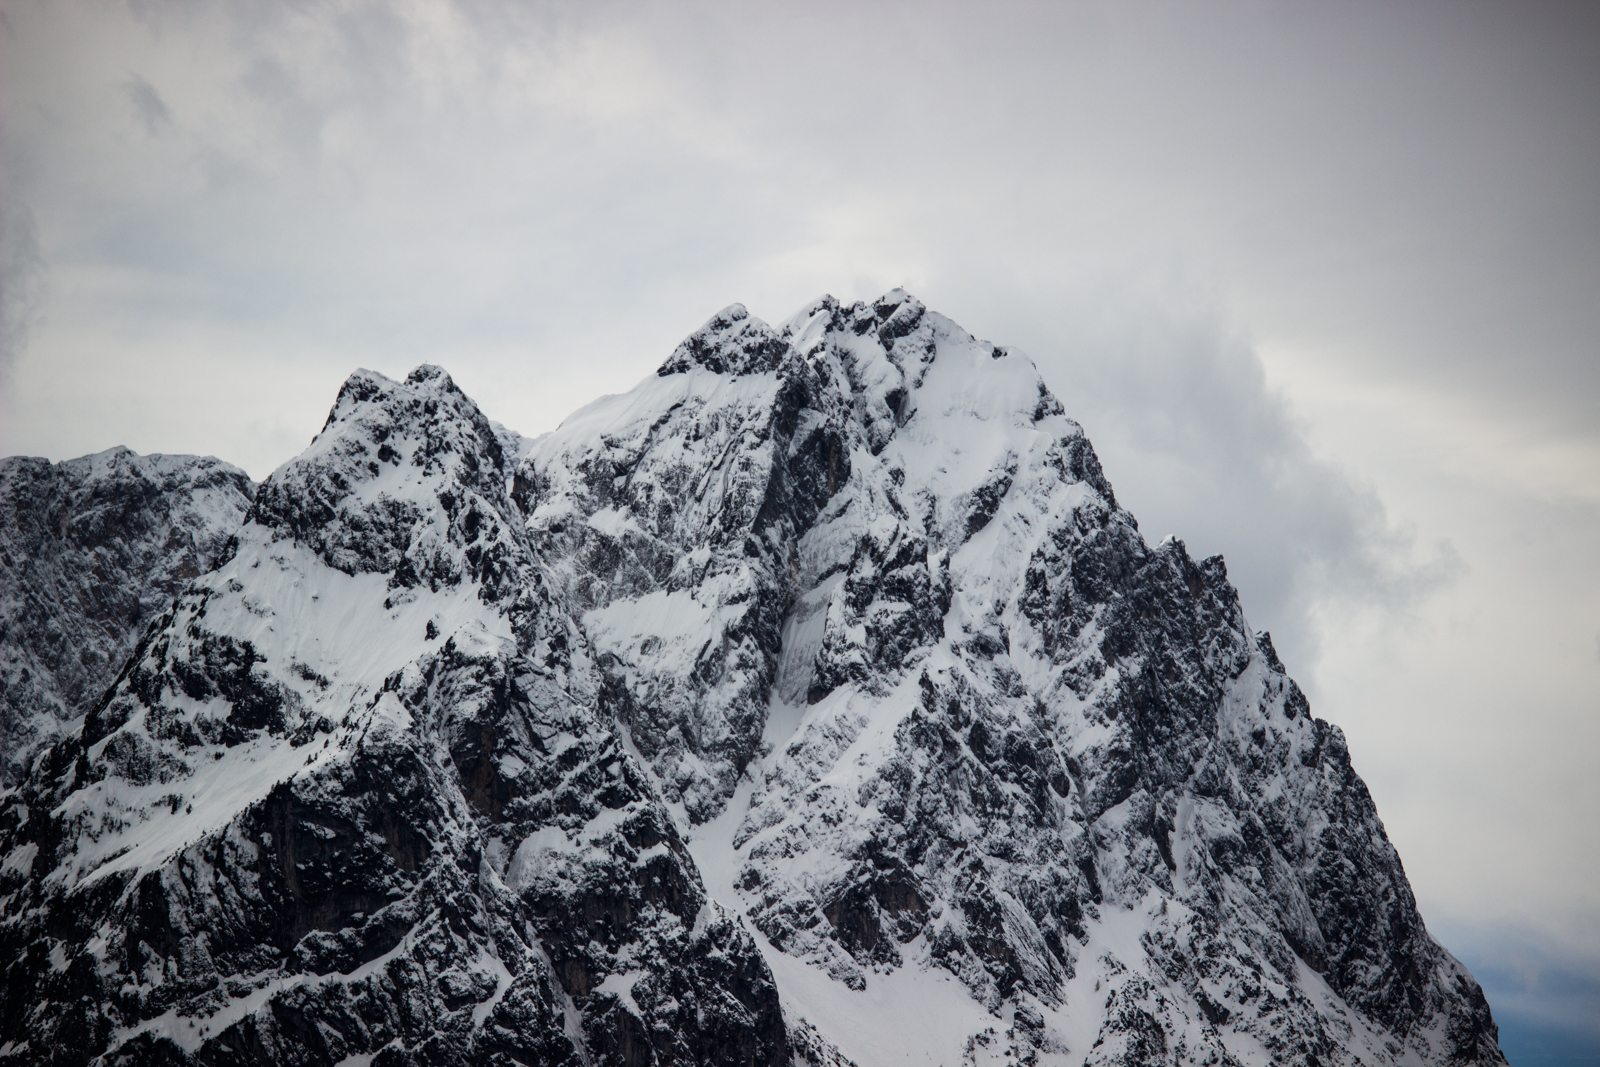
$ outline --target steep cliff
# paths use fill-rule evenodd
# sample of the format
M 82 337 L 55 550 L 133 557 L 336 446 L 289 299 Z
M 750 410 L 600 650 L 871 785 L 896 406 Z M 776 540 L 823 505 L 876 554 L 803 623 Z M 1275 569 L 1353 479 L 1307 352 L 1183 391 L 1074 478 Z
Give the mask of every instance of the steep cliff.
M 826 297 L 775 329 L 735 305 L 712 319 L 636 390 L 585 408 L 532 448 L 520 471 L 531 528 L 575 602 L 598 655 L 610 704 L 686 821 L 709 882 L 762 933 L 791 1008 L 861 1061 L 918 1060 L 925 1053 L 1067 1062 L 1500 1062 L 1491 1017 L 1477 984 L 1426 932 L 1399 862 L 1336 727 L 1315 719 L 1264 636 L 1250 630 L 1220 557 L 1196 562 L 1176 540 L 1150 547 L 1117 502 L 1089 443 L 1022 354 L 979 341 L 900 290 L 852 307 Z M 948 999 L 950 981 L 965 993 L 930 1031 L 914 1010 L 892 1026 L 884 1006 Z

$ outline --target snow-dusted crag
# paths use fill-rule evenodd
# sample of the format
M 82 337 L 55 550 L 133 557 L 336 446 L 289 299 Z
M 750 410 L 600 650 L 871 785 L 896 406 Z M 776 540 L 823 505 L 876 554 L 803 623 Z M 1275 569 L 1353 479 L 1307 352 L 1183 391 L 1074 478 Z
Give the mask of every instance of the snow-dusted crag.
M 1488 1007 L 1470 975 L 1426 933 L 1397 858 L 1335 727 L 1314 719 L 1264 636 L 1250 631 L 1220 558 L 1192 561 L 1179 541 L 1148 546 L 1104 478 L 1091 446 L 1024 356 L 978 340 L 898 290 L 868 305 L 823 299 L 775 329 L 735 305 L 712 319 L 639 388 L 587 407 L 533 446 L 518 473 L 525 509 L 595 647 L 612 708 L 685 817 L 709 883 L 761 932 L 789 1011 L 860 1062 L 1024 1060 L 1068 1063 L 1501 1062 Z
M 71 729 L 111 682 L 142 633 L 191 579 L 208 570 L 249 506 L 255 487 L 243 471 L 210 457 L 146 455 L 121 448 L 56 464 L 31 456 L 0 459 L 0 785 L 15 783 L 25 771 L 27 756 L 39 742 Z
M 0 807 L 1 1054 L 21 1061 L 690 1064 L 1503 1064 L 1479 986 L 1429 934 L 1339 730 L 1315 718 L 1265 636 L 1250 629 L 1220 557 L 1196 562 L 1176 539 L 1150 546 L 1116 500 L 1088 441 L 1022 354 L 978 340 L 899 290 L 853 306 L 825 297 L 774 328 L 735 304 L 711 319 L 632 392 L 599 400 L 533 441 L 493 424 L 435 367 L 398 382 L 358 372 L 309 450 L 265 481 L 218 568 L 195 579 L 143 639 L 76 732 L 46 752 Z
M 783 1063 L 788 1045 L 775 989 L 752 936 L 708 899 L 676 826 L 596 705 L 597 682 L 583 634 L 557 603 L 508 493 L 503 447 L 494 429 L 440 369 L 421 367 L 402 384 L 362 371 L 347 381 L 323 431 L 307 451 L 266 480 L 218 568 L 193 583 L 144 638 L 76 736 L 48 751 L 22 788 L 0 801 L 0 960 L 4 960 L 0 1054 L 23 1062 L 206 1063 Z
M 839 368 L 806 359 L 766 325 L 736 305 L 720 314 L 681 345 L 658 373 L 630 393 L 603 399 L 569 417 L 558 431 L 535 441 L 518 472 L 515 486 L 533 537 L 559 563 L 553 569 L 606 667 L 608 703 L 657 772 L 665 793 L 697 822 L 718 814 L 760 745 L 798 577 L 797 544 L 828 501 L 850 482 L 852 423 L 844 391 L 827 377 Z

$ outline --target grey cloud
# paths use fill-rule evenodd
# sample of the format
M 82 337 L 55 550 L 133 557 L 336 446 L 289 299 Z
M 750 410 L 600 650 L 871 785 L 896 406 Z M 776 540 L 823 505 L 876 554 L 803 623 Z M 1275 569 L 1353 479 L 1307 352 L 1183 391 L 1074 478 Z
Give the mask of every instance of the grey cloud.
M 1464 574 L 1466 564 L 1447 540 L 1419 552 L 1412 535 L 1392 522 L 1374 490 L 1313 451 L 1287 399 L 1269 385 L 1260 359 L 1245 339 L 1231 331 L 1222 312 L 1176 287 L 1153 291 L 1131 284 L 1090 286 L 1065 299 L 1057 290 L 1049 319 L 1040 318 L 1037 295 L 978 303 L 974 313 L 1007 332 L 992 339 L 1026 347 L 1072 416 L 1084 424 L 1123 503 L 1138 516 L 1148 540 L 1176 534 L 1195 555 L 1224 554 L 1253 626 L 1270 629 L 1288 666 L 1313 687 L 1317 648 L 1313 611 L 1333 600 L 1376 607 L 1402 620 L 1427 597 Z
M 167 104 L 155 88 L 145 78 L 134 74 L 123 85 L 125 92 L 134 109 L 136 115 L 150 136 L 155 136 L 172 124 L 172 116 Z
M 526 16 L 465 19 L 438 38 L 465 37 L 454 50 L 430 38 L 427 25 L 404 23 L 383 5 L 356 5 L 310 23 L 287 9 L 252 4 L 201 10 L 186 24 L 167 5 L 150 5 L 163 38 L 197 37 L 229 56 L 203 104 L 216 121 L 131 158 L 95 160 L 124 180 L 116 198 L 37 184 L 16 192 L 47 207 L 88 269 L 114 266 L 129 273 L 124 314 L 139 315 L 177 298 L 191 317 L 270 331 L 290 346 L 334 335 L 356 360 L 400 347 L 424 357 L 439 347 L 480 339 L 492 345 L 548 333 L 562 319 L 615 314 L 616 295 L 649 286 L 667 267 L 682 277 L 729 269 L 762 254 L 761 243 L 794 239 L 797 205 L 784 203 L 788 190 L 751 189 L 742 163 L 707 159 L 694 131 L 674 127 L 669 107 L 636 86 L 614 113 L 589 114 L 613 69 L 592 47 Z M 67 160 L 51 158 L 57 123 L 25 130 L 37 171 L 66 168 Z M 520 92 L 531 95 L 524 108 L 502 102 Z M 338 127 L 339 145 L 322 144 L 329 127 Z
M 1501 1030 L 1502 1045 L 1518 1064 L 1592 1063 L 1600 1041 L 1600 958 L 1575 946 L 1594 939 L 1578 939 L 1562 943 L 1526 930 L 1497 926 L 1492 928 L 1470 927 L 1444 931 L 1459 958 L 1467 964 L 1486 992 Z
M 47 294 L 48 269 L 38 238 L 32 213 L 25 205 L 13 203 L 0 207 L 0 394 L 8 393 L 14 356 L 25 346 L 29 332 L 43 313 Z

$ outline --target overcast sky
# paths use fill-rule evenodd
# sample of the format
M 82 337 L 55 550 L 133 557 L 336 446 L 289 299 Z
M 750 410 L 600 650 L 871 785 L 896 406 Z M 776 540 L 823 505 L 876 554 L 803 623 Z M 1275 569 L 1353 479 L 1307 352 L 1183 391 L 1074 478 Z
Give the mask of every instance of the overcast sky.
M 629 389 L 705 318 L 735 300 L 776 321 L 823 292 L 861 299 L 901 284 L 979 336 L 1026 350 L 1095 443 L 1118 494 L 1152 540 L 1173 532 L 1197 555 L 1224 552 L 1253 625 L 1268 629 L 1320 715 L 1344 726 L 1432 929 L 1484 982 L 1517 1063 L 1600 1062 L 1600 322 L 1600 6 L 1519 3 L 937 4 L 88 3 L 6 0 L 3 30 L 3 451 L 65 458 L 109 448 L 218 454 L 261 478 L 308 443 L 347 373 L 361 365 L 399 376 L 421 360 L 443 363 L 491 416 L 529 435 L 599 394 Z

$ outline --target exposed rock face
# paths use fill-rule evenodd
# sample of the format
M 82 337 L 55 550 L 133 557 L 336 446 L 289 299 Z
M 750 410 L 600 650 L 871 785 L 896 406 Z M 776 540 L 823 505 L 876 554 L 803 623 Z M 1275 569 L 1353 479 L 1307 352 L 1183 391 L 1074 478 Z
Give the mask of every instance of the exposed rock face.
M 627 395 L 603 399 L 571 416 L 558 431 L 536 441 L 518 473 L 531 536 L 546 549 L 564 591 L 578 610 L 607 670 L 609 702 L 657 773 L 668 798 L 683 803 L 696 822 L 718 813 L 760 744 L 797 576 L 797 543 L 826 503 L 850 480 L 850 417 L 840 389 L 827 378 L 841 370 L 805 359 L 772 329 L 735 304 L 685 341 L 655 376 Z
M 265 483 L 219 567 L 190 584 L 73 736 L 56 745 L 0 805 L 0 959 L 6 959 L 0 1039 L 25 1062 L 321 1062 L 755 1063 L 1316 1064 L 1504 1063 L 1482 991 L 1425 929 L 1400 864 L 1337 729 L 1315 718 L 1264 635 L 1250 629 L 1221 559 L 1193 560 L 1178 540 L 1149 546 L 1114 496 L 1089 443 L 1022 354 L 979 341 L 898 289 L 869 304 L 822 299 L 775 329 L 736 305 L 716 315 L 633 392 L 600 400 L 533 441 L 489 423 L 437 368 L 421 367 L 403 384 L 362 371 L 349 380 L 318 440 Z
M 193 583 L 145 638 L 77 736 L 56 746 L 0 809 L 4 851 L 0 1041 L 21 1062 L 323 1063 L 375 1053 L 374 1063 L 783 1063 L 789 1051 L 776 991 L 752 937 L 708 899 L 674 823 L 596 706 L 597 685 L 582 633 L 554 600 L 507 491 L 502 447 L 490 424 L 439 369 L 422 367 L 402 384 L 362 371 L 347 381 L 325 429 L 305 454 L 267 480 L 219 568 Z
M 209 569 L 226 540 L 240 524 L 255 487 L 243 471 L 213 458 L 138 454 L 121 448 L 53 465 L 40 458 L 16 457 L 0 460 L 0 785 L 12 784 L 25 773 L 27 758 L 41 740 L 51 738 L 87 711 L 113 679 L 142 633 L 191 579 Z

